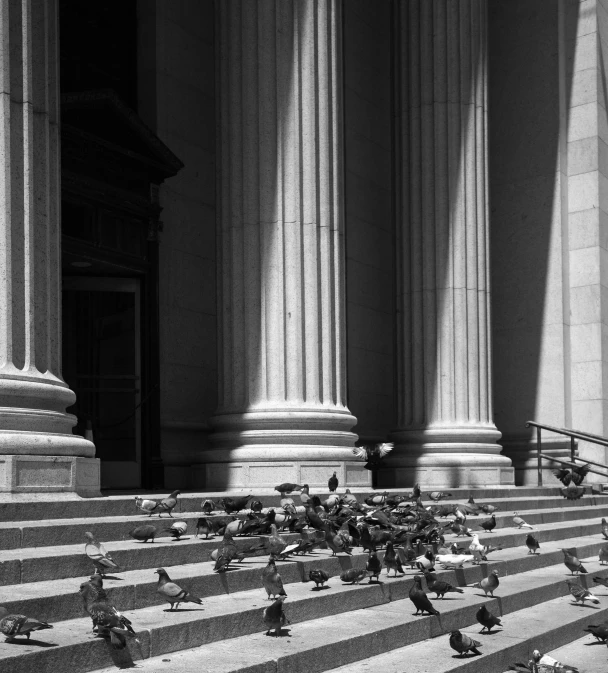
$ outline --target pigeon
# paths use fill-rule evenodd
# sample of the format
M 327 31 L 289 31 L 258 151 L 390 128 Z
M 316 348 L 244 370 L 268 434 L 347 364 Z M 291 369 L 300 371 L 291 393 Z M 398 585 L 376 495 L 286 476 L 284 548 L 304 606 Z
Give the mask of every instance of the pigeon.
M 443 555 L 437 555 L 434 560 L 444 568 L 458 568 L 462 567 L 465 562 L 474 560 L 474 555 L 456 554 L 447 554 Z
M 323 587 L 325 583 L 329 580 L 330 576 L 328 573 L 321 569 L 314 568 L 310 570 L 308 575 L 309 581 L 315 581 L 316 588 Z
M 525 543 L 529 550 L 528 554 L 532 554 L 536 555 L 540 547 L 538 540 L 530 533 L 527 536 Z
M 570 594 L 574 597 L 575 603 L 580 601 L 583 605 L 586 599 L 595 604 L 599 604 L 600 603 L 599 599 L 588 590 L 581 586 L 577 581 L 570 579 L 566 580 L 566 582 L 568 585 Z
M 599 549 L 599 561 L 601 565 L 608 563 L 608 545 L 605 545 Z
M 88 557 L 93 563 L 95 567 L 95 573 L 103 575 L 108 571 L 120 571 L 119 566 L 115 563 L 102 544 L 97 541 L 91 532 L 85 532 L 85 536 L 88 541 L 85 545 L 85 552 Z
M 22 614 L 14 613 L 9 613 L 6 608 L 0 606 L 0 632 L 5 636 L 8 643 L 18 636 L 26 636 L 29 641 L 31 632 L 46 629 L 52 629 L 53 626 L 45 622 L 39 621 Z
M 576 549 L 562 549 L 564 556 L 564 563 L 573 575 L 575 571 L 586 575 L 587 571 L 582 564 L 580 560 L 576 557 L 575 553 Z
M 89 581 L 81 584 L 79 590 L 82 597 L 85 609 L 92 619 L 94 631 L 101 637 L 110 637 L 111 646 L 118 651 L 126 647 L 126 637 L 136 637 L 130 620 L 120 613 L 110 601 L 104 589 L 101 577 L 93 575 Z
M 204 513 L 208 515 L 212 513 L 215 509 L 216 506 L 213 500 L 209 499 L 205 499 L 202 503 L 201 505 L 201 509 Z
M 571 500 L 578 500 L 583 496 L 585 492 L 585 488 L 580 486 L 576 486 L 574 482 L 570 482 L 568 486 L 564 488 L 559 488 L 560 492 L 564 498 Z
M 478 649 L 482 644 L 457 630 L 450 632 L 449 644 L 451 648 L 459 653 L 460 657 L 464 656 L 467 652 L 471 652 L 474 655 L 479 655 L 483 654 Z
M 417 568 L 422 571 L 427 570 L 433 571 L 436 558 L 434 554 L 431 549 L 427 549 L 424 555 L 417 557 L 415 561 Z
M 154 572 L 159 575 L 157 587 L 157 591 L 170 605 L 170 610 L 173 611 L 175 606 L 179 607 L 179 603 L 190 602 L 202 605 L 202 600 L 182 588 L 171 580 L 165 569 L 159 568 Z
M 479 542 L 479 538 L 477 533 L 473 533 L 473 539 L 468 548 L 469 552 L 474 555 L 474 559 L 473 563 L 478 563 L 482 560 L 486 560 L 484 553 L 484 546 Z
M 334 534 L 331 530 L 326 530 L 325 535 L 325 541 L 327 545 L 332 551 L 332 557 L 339 553 L 343 552 L 351 556 L 351 550 L 349 544 L 346 539 L 342 535 L 338 534 Z
M 262 583 L 268 595 L 268 599 L 274 599 L 278 596 L 285 596 L 287 595 L 284 589 L 282 580 L 277 570 L 274 555 L 271 554 L 267 565 L 264 569 L 262 575 Z
M 341 497 L 341 501 L 346 505 L 350 507 L 356 508 L 359 504 L 357 500 L 356 496 L 351 493 L 350 489 L 346 488 L 345 493 Z
M 141 525 L 143 526 L 138 526 L 129 531 L 128 535 L 136 540 L 143 541 L 144 543 L 150 540 L 154 543 L 154 540 L 157 533 L 157 529 L 151 525 Z
M 541 655 L 540 650 L 534 650 L 531 661 L 535 664 L 539 673 L 578 673 L 578 668 L 562 663 L 547 654 Z
M 465 535 L 471 538 L 472 533 L 471 529 L 462 524 L 455 521 L 451 526 L 451 531 L 456 534 L 457 538 Z
M 476 619 L 482 626 L 480 633 L 483 633 L 484 629 L 486 629 L 489 634 L 494 626 L 502 626 L 500 619 L 494 615 L 487 609 L 485 605 L 481 605 L 478 610 L 476 614 Z
M 376 552 L 370 550 L 368 558 L 366 565 L 366 569 L 370 576 L 370 583 L 375 578 L 378 582 L 381 571 L 382 567 L 382 562 L 378 558 Z
M 450 592 L 457 593 L 465 593 L 462 589 L 456 587 L 445 581 L 437 579 L 435 573 L 425 571 L 424 573 L 427 583 L 428 590 L 436 594 L 437 598 L 443 599 L 445 594 Z
M 567 487 L 571 484 L 579 487 L 591 469 L 591 465 L 587 464 L 579 466 L 572 464 L 570 467 L 553 470 L 553 475 L 561 481 L 563 485 Z
M 363 578 L 365 578 L 368 574 L 366 569 L 362 568 L 351 568 L 339 574 L 340 580 L 345 583 L 353 584 L 354 583 L 359 584 Z
M 165 532 L 169 532 L 173 539 L 173 540 L 178 541 L 182 538 L 180 537 L 185 534 L 187 530 L 187 523 L 184 521 L 178 521 L 173 523 L 171 527 L 167 529 L 164 529 Z
M 601 530 L 602 534 L 605 539 L 608 539 L 608 523 L 604 517 L 601 521 L 602 525 L 602 526 Z
M 548 655 L 542 655 L 538 650 L 534 650 L 532 656 L 528 664 L 520 663 L 516 663 L 511 665 L 508 670 L 520 673 L 579 673 L 578 668 L 569 665 L 563 664 Z
M 498 511 L 499 508 L 495 506 L 488 504 L 478 504 L 477 506 L 480 511 L 486 514 L 491 514 L 497 511 Z
M 274 487 L 274 489 L 280 493 L 290 493 L 294 491 L 301 491 L 303 487 L 300 485 L 286 482 Z
M 367 505 L 374 506 L 380 506 L 384 505 L 388 496 L 388 492 L 386 491 L 380 494 L 372 494 L 364 500 Z
M 172 518 L 173 518 L 171 513 L 177 504 L 177 498 L 180 493 L 180 490 L 174 490 L 169 496 L 157 502 L 155 508 L 150 513 L 158 513 L 160 519 L 162 513 L 167 513 Z
M 339 481 L 337 477 L 337 473 L 335 471 L 332 476 L 332 477 L 329 478 L 328 482 L 328 486 L 330 493 L 332 492 L 336 492 L 337 489 L 339 484 Z
M 440 613 L 432 605 L 421 585 L 421 577 L 417 575 L 414 578 L 414 583 L 410 589 L 409 594 L 410 599 L 416 608 L 416 614 L 427 612 L 432 615 L 439 615 Z
M 484 578 L 478 583 L 473 585 L 482 589 L 487 597 L 488 593 L 493 597 L 494 597 L 493 593 L 499 585 L 498 570 L 492 570 L 488 577 Z
M 519 529 L 524 528 L 528 528 L 533 529 L 533 528 L 530 524 L 526 523 L 524 519 L 522 517 L 518 516 L 518 512 L 514 512 L 513 521 L 514 525 Z
M 278 556 L 286 548 L 288 543 L 278 534 L 277 528 L 274 522 L 271 526 L 271 534 L 268 540 L 268 548 L 271 555 L 273 554 Z
M 263 620 L 268 629 L 265 635 L 269 635 L 271 630 L 275 631 L 275 637 L 279 637 L 283 625 L 291 623 L 283 611 L 283 603 L 286 597 L 287 596 L 279 596 L 271 605 L 264 609 L 263 614 Z
M 226 497 L 219 500 L 220 503 L 228 515 L 229 514 L 238 512 L 241 510 L 246 508 L 248 500 L 253 496 L 248 495 L 237 498 Z
M 147 513 L 151 516 L 157 504 L 155 500 L 145 499 L 135 496 L 135 502 L 136 508 L 145 513 Z
M 480 527 L 484 528 L 487 532 L 492 533 L 494 528 L 496 527 L 496 519 L 494 514 L 492 514 L 490 519 L 476 524 Z
M 438 502 L 442 499 L 449 498 L 447 497 L 452 497 L 452 495 L 453 494 L 440 491 L 433 491 L 428 494 L 430 499 L 434 501 L 434 502 Z
M 588 625 L 586 629 L 583 629 L 583 631 L 590 633 L 599 641 L 604 642 L 608 641 L 608 622 L 606 621 L 602 623 L 597 625 Z
M 201 517 L 197 520 L 195 536 L 197 539 L 199 535 L 205 535 L 205 539 L 208 539 L 210 535 L 213 536 L 216 534 L 216 522 L 209 518 L 205 517 Z
M 387 569 L 387 577 L 392 568 L 396 577 L 398 573 L 404 574 L 405 573 L 400 557 L 396 553 L 392 542 L 388 541 L 387 543 L 386 550 L 384 555 L 383 562 Z

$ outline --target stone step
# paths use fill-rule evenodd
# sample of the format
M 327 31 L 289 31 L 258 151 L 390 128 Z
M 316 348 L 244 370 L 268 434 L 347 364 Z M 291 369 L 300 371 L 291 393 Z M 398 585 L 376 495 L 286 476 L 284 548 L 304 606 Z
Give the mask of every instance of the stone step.
M 580 673 L 600 673 L 608 669 L 608 654 L 606 650 L 606 645 L 597 640 L 592 634 L 586 634 L 585 635 L 571 642 L 544 653 L 548 654 L 562 663 L 577 667 Z M 602 619 L 596 618 L 596 613 L 591 613 L 588 618 L 586 623 L 583 628 L 587 628 L 587 625 L 601 623 Z M 504 673 L 513 673 L 511 670 Z M 527 663 L 529 657 L 523 662 Z
M 99 520 L 99 525 L 89 526 L 73 523 L 80 527 L 76 536 L 67 521 L 56 527 L 54 522 L 48 522 L 50 530 L 56 530 L 56 539 L 76 537 L 79 541 L 74 544 L 6 549 L 0 557 L 0 586 L 47 580 L 86 576 L 94 570 L 84 552 L 84 530 L 91 528 L 122 569 L 131 570 L 179 565 L 209 560 L 212 551 L 217 548 L 221 540 L 217 537 L 206 540 L 194 538 L 192 531 L 186 538 L 178 542 L 163 536 L 154 543 L 144 543 L 128 538 L 124 532 L 132 527 L 138 521 L 125 521 L 119 516 L 117 521 Z M 608 508 L 598 505 L 595 509 L 587 508 L 561 509 L 521 512 L 522 516 L 534 526 L 534 534 L 540 543 L 576 536 L 598 534 L 598 539 L 602 539 L 600 518 L 604 515 L 608 516 Z M 491 534 L 479 528 L 480 540 L 505 547 L 524 546 L 529 529 L 498 528 Z M 449 531 L 445 540 L 468 546 L 470 538 L 465 537 L 458 538 Z M 127 539 L 106 542 L 103 533 L 108 536 L 117 534 L 121 529 Z M 238 547 L 246 546 L 258 538 L 236 537 Z M 512 514 L 503 514 L 497 525 L 510 522 Z M 196 517 L 184 517 L 193 532 Z M 288 541 L 299 538 L 297 534 L 281 533 Z M 24 537 L 31 541 L 30 527 L 23 527 Z M 45 529 L 44 522 L 28 522 L 36 525 L 37 529 Z M 51 540 L 50 534 L 46 532 L 46 540 Z M 587 518 L 568 518 L 580 515 Z
M 234 631 L 225 634 L 230 638 L 210 642 L 207 630 L 191 626 L 200 619 L 192 613 L 181 613 L 170 628 L 174 638 L 161 638 L 159 628 L 147 622 L 151 659 L 137 662 L 141 670 L 195 673 L 205 670 L 220 673 L 320 673 L 326 671 L 345 673 L 382 671 L 386 673 L 500 673 L 510 662 L 522 657 L 532 645 L 545 650 L 575 637 L 587 622 L 592 611 L 594 619 L 607 619 L 608 602 L 603 594 L 599 609 L 574 606 L 568 594 L 562 565 L 502 579 L 495 599 L 487 598 L 478 590 L 470 589 L 450 600 L 433 600 L 434 604 L 442 613 L 438 616 L 414 616 L 410 599 L 389 601 L 375 606 L 326 617 L 310 618 L 310 614 L 300 614 L 297 599 L 288 598 L 284 608 L 292 624 L 282 630 L 281 638 L 266 636 L 258 604 L 257 622 L 248 621 L 249 635 L 237 636 Z M 481 657 L 458 659 L 449 647 L 447 634 L 454 629 L 460 629 L 483 642 Z M 488 636 L 480 636 L 475 614 L 481 603 L 494 613 L 504 616 L 504 631 Z M 96 663 L 105 655 L 107 662 L 105 667 L 98 666 L 97 673 L 110 673 L 108 654 L 97 644 L 89 663 Z M 602 569 L 591 560 L 586 561 L 590 571 L 607 576 L 608 569 Z M 42 653 L 52 659 L 61 654 L 57 648 L 48 648 Z M 130 651 L 134 659 L 143 655 L 131 645 Z M 554 586 L 557 595 L 543 591 L 547 585 Z M 10 673 L 23 673 L 27 668 L 16 668 Z
M 103 583 L 117 604 L 127 611 L 160 604 L 161 600 L 155 592 L 157 577 L 153 571 L 158 567 L 166 567 L 171 577 L 202 598 L 233 595 L 239 592 L 261 590 L 261 573 L 267 562 L 267 556 L 247 560 L 240 564 L 234 564 L 235 569 L 223 574 L 214 573 L 212 562 L 173 565 L 153 563 L 140 570 L 130 570 L 107 578 Z M 541 543 L 541 555 L 529 555 L 525 547 L 512 547 L 492 553 L 487 564 L 476 566 L 468 564 L 461 569 L 446 571 L 436 568 L 439 575 L 453 584 L 462 586 L 476 582 L 495 567 L 502 577 L 561 564 L 563 557 L 561 546 L 575 547 L 580 557 L 596 557 L 604 542 L 601 536 L 593 535 Z M 31 582 L 0 587 L 0 604 L 12 612 L 34 614 L 42 620 L 53 621 L 73 619 L 82 615 L 82 605 L 78 590 L 80 583 L 89 578 L 84 572 L 82 576 L 72 575 L 67 579 Z M 355 553 L 351 556 L 332 556 L 330 550 L 317 550 L 315 554 L 276 564 L 289 594 L 293 585 L 303 583 L 312 568 L 321 568 L 330 574 L 332 587 L 339 582 L 339 574 L 350 567 L 364 567 L 367 560 L 367 554 Z M 384 569 L 382 579 L 386 591 L 391 591 L 391 600 L 406 597 L 417 571 L 408 569 L 405 576 L 386 578 Z M 384 558 L 381 550 L 378 557 Z
M 97 498 L 81 498 L 72 494 L 51 494 L 0 494 L 0 521 L 32 521 L 50 519 L 63 519 L 111 516 L 130 516 L 135 510 L 134 495 L 113 495 Z M 471 494 L 477 501 L 490 502 L 517 499 L 538 500 L 537 506 L 541 507 L 545 498 L 552 497 L 560 500 L 567 507 L 569 502 L 562 497 L 557 486 L 546 487 L 516 487 L 467 488 L 449 489 L 453 496 L 441 502 L 466 502 Z M 262 489 L 258 492 L 251 491 L 211 493 L 199 492 L 183 493 L 178 499 L 175 513 L 200 511 L 202 500 L 209 499 L 216 501 L 225 496 L 241 496 L 250 493 L 266 506 L 279 506 L 280 494 Z M 168 491 L 140 493 L 139 497 L 159 500 L 168 495 Z M 352 488 L 352 492 L 357 494 L 358 499 L 362 502 L 366 496 L 372 493 L 372 489 Z M 412 489 L 390 489 L 390 494 L 410 494 Z M 313 493 L 317 494 L 323 499 L 327 498 L 328 492 L 313 488 Z M 423 502 L 430 502 L 427 491 L 423 491 Z M 298 492 L 291 495 L 296 503 L 300 502 Z M 591 494 L 592 486 L 586 486 L 587 493 Z M 599 497 L 607 497 L 598 493 L 596 487 L 595 494 Z M 586 495 L 582 501 L 587 501 L 590 495 Z M 338 493 L 344 493 L 344 489 L 339 488 Z
M 7 550 L 32 547 L 59 546 L 79 544 L 84 541 L 84 533 L 91 530 L 100 542 L 112 540 L 130 540 L 128 532 L 137 525 L 152 524 L 157 528 L 160 537 L 169 538 L 170 534 L 165 530 L 178 520 L 187 521 L 189 535 L 194 535 L 197 520 L 201 516 L 201 512 L 184 512 L 172 518 L 164 516 L 151 518 L 145 515 L 134 513 L 127 516 L 84 517 L 68 519 L 44 519 L 0 522 L 0 548 Z M 608 517 L 608 496 L 592 496 L 577 505 L 562 506 L 566 501 L 552 500 L 552 508 L 528 508 L 519 507 L 506 511 L 496 512 L 497 529 L 512 526 L 513 511 L 517 511 L 530 525 L 579 519 Z M 479 523 L 489 518 L 486 514 L 476 517 L 470 517 L 467 525 L 472 529 L 482 532 Z M 528 501 L 528 506 L 535 504 Z
M 608 618 L 608 593 L 601 597 L 601 605 L 590 608 L 573 604 L 569 597 L 558 598 L 543 604 L 509 614 L 503 619 L 503 629 L 499 628 L 490 635 L 479 633 L 481 627 L 476 621 L 459 630 L 481 643 L 482 656 L 459 657 L 449 644 L 449 635 L 443 635 L 344 666 L 331 669 L 331 673 L 369 673 L 376 670 L 385 673 L 403 673 L 405 661 L 408 673 L 508 673 L 508 667 L 515 662 L 528 662 L 534 649 L 538 649 L 565 663 L 577 666 L 580 673 L 599 673 L 608 669 L 608 659 L 605 646 L 589 647 L 595 639 L 591 636 L 582 639 L 577 637 L 589 623 L 601 622 Z M 558 644 L 570 641 L 575 638 L 574 642 L 555 649 Z M 174 668 L 185 673 L 191 669 L 183 667 Z M 173 665 L 177 664 L 177 659 L 173 658 Z M 149 670 L 163 670 L 158 667 Z

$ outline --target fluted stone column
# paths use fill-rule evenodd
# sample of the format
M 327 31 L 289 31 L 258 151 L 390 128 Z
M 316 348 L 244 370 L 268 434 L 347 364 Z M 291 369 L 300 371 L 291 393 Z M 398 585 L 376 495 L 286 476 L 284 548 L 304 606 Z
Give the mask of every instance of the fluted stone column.
M 351 453 L 357 436 L 350 431 L 357 421 L 346 407 L 344 313 L 341 18 L 341 0 L 232 0 L 216 3 L 219 23 L 219 91 L 220 111 L 218 251 L 219 407 L 213 420 L 212 448 L 201 457 L 208 487 L 273 486 L 284 481 L 325 485 L 335 469 L 342 484 L 368 484 L 368 475 Z
M 486 0 L 401 0 L 396 4 L 395 39 L 397 171 L 396 190 L 398 333 L 398 428 L 393 437 L 396 446 L 380 476 L 380 484 L 409 485 L 417 481 L 432 486 L 484 485 L 513 483 L 511 461 L 500 454 L 499 435 L 492 418 L 488 248 Z
M 70 433 L 77 419 L 64 411 L 76 400 L 74 394 L 61 378 L 61 268 L 57 5 L 56 0 L 1 0 L 0 5 L 0 76 L 2 80 L 0 95 L 0 492 L 75 491 L 84 495 L 99 495 L 99 465 L 93 444 Z

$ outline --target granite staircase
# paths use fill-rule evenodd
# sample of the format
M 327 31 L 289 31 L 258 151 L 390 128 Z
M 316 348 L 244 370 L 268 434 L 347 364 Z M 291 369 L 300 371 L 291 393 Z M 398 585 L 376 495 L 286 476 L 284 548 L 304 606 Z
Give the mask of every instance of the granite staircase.
M 127 534 L 132 527 L 151 520 L 135 510 L 133 495 L 90 499 L 0 498 L 0 606 L 53 623 L 54 629 L 34 633 L 30 641 L 0 642 L 0 672 L 5 673 L 43 673 L 109 671 L 136 666 L 146 671 L 237 673 L 372 673 L 503 673 L 514 660 L 528 661 L 533 648 L 546 652 L 565 647 L 564 661 L 583 653 L 589 667 L 578 665 L 581 673 L 608 669 L 608 648 L 588 646 L 596 640 L 582 631 L 588 624 L 608 620 L 608 589 L 593 586 L 592 576 L 608 577 L 608 565 L 599 565 L 598 552 L 605 543 L 599 521 L 608 515 L 608 494 L 588 492 L 581 501 L 565 501 L 556 488 L 453 489 L 450 501 L 465 502 L 471 492 L 477 501 L 497 505 L 497 527 L 492 534 L 481 530 L 480 540 L 504 546 L 489 556 L 489 562 L 448 571 L 437 566 L 438 575 L 465 591 L 433 602 L 441 615 L 416 617 L 408 593 L 417 572 L 409 569 L 404 576 L 387 578 L 383 570 L 380 583 L 344 585 L 338 575 L 347 568 L 365 566 L 367 555 L 356 549 L 352 556 L 332 556 L 327 549 L 277 564 L 288 595 L 284 608 L 292 624 L 277 638 L 267 636 L 261 613 L 268 603 L 260 578 L 268 556 L 248 559 L 223 575 L 214 574 L 210 554 L 220 539 L 196 539 L 193 533 L 204 494 L 183 494 L 173 516 L 188 523 L 187 539 L 174 541 L 163 531 L 154 544 L 134 541 Z M 78 589 L 94 569 L 84 553 L 84 532 L 91 530 L 123 569 L 103 582 L 114 604 L 131 619 L 139 638 L 122 651 L 114 651 L 104 639 L 93 637 L 90 618 L 84 613 Z M 562 563 L 561 547 L 574 547 L 590 573 L 582 578 L 600 599 L 600 606 L 573 605 L 565 581 L 570 574 Z M 165 567 L 173 580 L 203 599 L 203 605 L 185 604 L 172 613 L 156 592 L 157 567 Z M 481 642 L 482 656 L 458 658 L 448 644 L 448 632 L 458 628 Z M 503 628 L 482 636 L 474 615 L 481 604 L 503 618 Z M 541 544 L 540 555 L 530 556 L 524 542 L 528 531 L 513 528 L 512 517 L 515 511 L 534 527 L 534 534 Z M 492 600 L 472 586 L 495 568 L 501 583 Z M 332 576 L 325 590 L 316 590 L 313 583 L 304 581 L 312 567 L 321 567 Z M 158 530 L 172 523 L 165 516 L 152 518 Z M 278 496 L 261 496 L 264 506 L 278 505 Z M 486 517 L 470 517 L 469 527 Z M 236 538 L 238 544 L 246 544 L 250 538 Z

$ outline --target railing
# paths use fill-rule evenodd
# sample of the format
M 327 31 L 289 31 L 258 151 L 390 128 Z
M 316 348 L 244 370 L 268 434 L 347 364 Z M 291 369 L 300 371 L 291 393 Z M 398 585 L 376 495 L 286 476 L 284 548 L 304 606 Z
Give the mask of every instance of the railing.
M 576 465 L 575 461 L 579 461 L 587 464 L 596 466 L 608 471 L 608 465 L 581 458 L 576 455 L 576 440 L 578 439 L 592 443 L 608 447 L 608 439 L 594 434 L 562 428 L 545 425 L 531 421 L 527 421 L 526 427 L 536 427 L 538 487 L 543 485 L 542 464 L 543 459 L 548 460 L 568 466 L 572 467 Z M 571 462 L 565 461 L 543 453 L 542 452 L 541 434 L 542 430 L 546 430 L 555 433 L 570 437 L 570 446 Z M 602 476 L 608 477 L 608 472 L 603 472 L 590 468 L 589 471 Z

